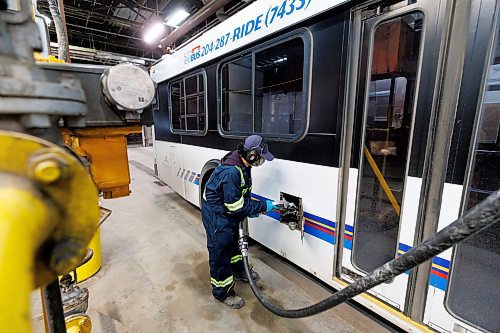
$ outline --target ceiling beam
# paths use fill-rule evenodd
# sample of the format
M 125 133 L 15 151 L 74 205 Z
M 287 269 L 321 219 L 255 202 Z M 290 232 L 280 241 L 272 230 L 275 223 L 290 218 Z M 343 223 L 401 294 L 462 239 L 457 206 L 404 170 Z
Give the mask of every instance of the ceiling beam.
M 90 15 L 94 18 L 100 19 L 106 21 L 110 24 L 116 23 L 119 26 L 137 28 L 143 27 L 143 24 L 130 20 L 111 15 L 112 14 L 105 14 L 95 11 L 93 11 L 65 4 L 66 15 L 69 16 L 69 14 L 74 17 L 74 14 L 81 17 L 80 19 L 83 21 L 86 20 L 86 16 L 80 15 L 78 14 L 85 14 Z M 48 11 L 48 6 L 41 5 L 43 9 Z
M 141 41 L 142 39 L 135 37 L 127 35 L 117 33 L 109 31 L 106 31 L 98 29 L 88 27 L 84 26 L 77 25 L 75 24 L 67 23 L 67 26 L 69 26 L 81 29 L 108 34 L 128 39 L 140 40 Z
M 111 42 L 104 36 L 97 34 L 87 34 L 77 30 L 68 29 L 68 33 L 70 34 L 72 41 L 69 43 L 75 45 L 75 40 L 82 41 L 84 45 L 87 45 L 91 48 L 96 48 L 94 44 L 99 44 L 105 46 L 113 46 L 117 53 L 116 49 L 126 50 L 130 50 L 134 52 L 117 52 L 132 55 L 145 54 L 154 54 L 160 56 L 160 54 L 156 51 L 152 52 L 148 52 L 144 48 L 140 48 L 136 45 L 132 45 L 128 46 L 124 44 L 120 44 Z M 104 51 L 108 51 L 110 49 L 101 49 Z M 92 38 L 92 42 L 88 40 Z

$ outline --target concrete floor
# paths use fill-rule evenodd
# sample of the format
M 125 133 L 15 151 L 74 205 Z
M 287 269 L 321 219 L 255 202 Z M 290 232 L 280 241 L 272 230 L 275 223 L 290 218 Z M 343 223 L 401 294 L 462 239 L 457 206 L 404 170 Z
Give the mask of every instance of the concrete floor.
M 388 329 L 351 305 L 343 304 L 322 314 L 310 318 L 291 320 L 276 317 L 263 308 L 254 297 L 248 285 L 237 283 L 236 290 L 247 302 L 241 310 L 231 310 L 211 297 L 205 234 L 198 209 L 185 201 L 168 187 L 155 184 L 156 179 L 136 162 L 153 169 L 152 148 L 129 148 L 131 183 L 132 196 L 124 198 L 104 201 L 102 205 L 114 211 L 101 227 L 102 251 L 102 269 L 92 278 L 80 284 L 90 290 L 89 310 L 95 333 L 132 332 L 361 332 L 388 332 Z M 257 246 L 252 246 L 250 250 L 255 269 L 261 276 L 260 286 L 269 297 L 279 304 L 288 308 L 301 307 L 325 298 L 330 292 L 290 265 Z M 34 293 L 32 314 L 36 332 L 42 332 L 39 300 L 38 293 Z

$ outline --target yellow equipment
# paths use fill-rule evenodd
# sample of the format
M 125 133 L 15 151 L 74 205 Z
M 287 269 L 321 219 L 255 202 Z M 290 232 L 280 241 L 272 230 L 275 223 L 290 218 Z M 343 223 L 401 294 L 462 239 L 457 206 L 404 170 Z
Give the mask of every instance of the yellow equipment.
M 99 210 L 98 194 L 100 190 L 105 198 L 114 198 L 128 195 L 130 183 L 125 134 L 139 131 L 140 127 L 119 128 L 131 124 L 139 125 L 148 113 L 146 109 L 154 98 L 154 85 L 144 69 L 128 64 L 121 64 L 119 68 L 107 68 L 61 64 L 53 57 L 34 56 L 41 63 L 34 65 L 32 52 L 41 50 L 42 46 L 38 30 L 33 20 L 31 0 L 19 0 L 19 11 L 0 11 L 0 332 L 25 333 L 31 332 L 30 308 L 29 299 L 31 291 L 37 287 L 41 290 L 45 329 L 49 332 L 90 332 L 92 324 L 85 314 L 89 292 L 75 285 L 68 273 L 76 271 L 77 280 L 88 278 L 100 269 Z M 139 78 L 131 85 L 115 89 L 125 77 Z M 88 252 L 89 241 L 94 256 L 78 268 Z M 62 297 L 57 276 L 61 276 Z M 61 127 L 66 128 L 63 141 Z M 70 148 L 62 148 L 65 141 Z
M 130 173 L 129 175 L 126 135 L 133 133 L 141 133 L 141 126 L 129 126 L 127 127 L 86 128 L 80 129 L 64 129 L 62 133 L 64 138 L 65 144 L 81 157 L 89 162 L 92 177 L 97 187 L 103 194 L 104 199 L 118 198 L 129 195 Z
M 0 131 L 0 201 L 2 205 L 0 212 L 0 307 L 0 332 L 31 332 L 31 324 L 29 312 L 29 295 L 33 289 L 47 284 L 59 275 L 68 273 L 80 263 L 86 252 L 86 248 L 96 229 L 99 215 L 97 190 L 88 174 L 80 162 L 67 151 L 51 143 L 35 137 L 10 131 Z
M 110 199 L 128 196 L 130 192 L 129 186 L 130 182 L 130 178 L 128 162 L 126 134 L 141 133 L 141 126 L 128 126 L 130 127 L 104 128 L 64 129 L 62 131 L 65 145 L 72 149 L 76 154 L 89 163 L 91 176 L 99 191 L 103 193 L 103 199 Z M 89 247 L 93 252 L 92 258 L 86 263 L 80 266 L 76 270 L 76 282 L 80 282 L 89 278 L 98 272 L 101 266 L 100 237 L 100 230 L 98 227 Z

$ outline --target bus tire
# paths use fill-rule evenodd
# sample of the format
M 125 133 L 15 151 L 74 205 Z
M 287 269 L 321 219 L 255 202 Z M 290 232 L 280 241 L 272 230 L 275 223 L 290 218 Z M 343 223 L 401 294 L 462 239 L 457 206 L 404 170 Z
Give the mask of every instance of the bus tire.
M 202 169 L 200 180 L 199 202 L 200 210 L 201 208 L 202 201 L 203 199 L 203 195 L 205 188 L 206 184 L 208 181 L 211 175 L 217 166 L 221 163 L 220 160 L 215 159 L 209 161 L 205 163 L 204 167 Z

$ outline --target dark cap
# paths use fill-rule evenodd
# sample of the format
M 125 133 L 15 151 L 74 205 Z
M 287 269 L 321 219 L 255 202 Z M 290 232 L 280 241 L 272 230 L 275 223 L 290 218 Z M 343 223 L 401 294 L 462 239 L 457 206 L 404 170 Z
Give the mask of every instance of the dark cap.
M 268 149 L 268 145 L 264 142 L 261 136 L 257 135 L 252 135 L 248 137 L 247 137 L 244 144 L 244 148 L 247 150 L 256 149 L 260 150 L 260 152 L 263 158 L 268 161 L 272 161 L 275 157 L 270 153 Z

